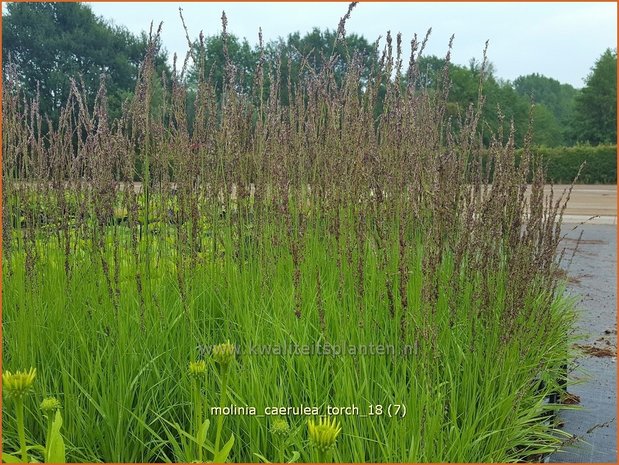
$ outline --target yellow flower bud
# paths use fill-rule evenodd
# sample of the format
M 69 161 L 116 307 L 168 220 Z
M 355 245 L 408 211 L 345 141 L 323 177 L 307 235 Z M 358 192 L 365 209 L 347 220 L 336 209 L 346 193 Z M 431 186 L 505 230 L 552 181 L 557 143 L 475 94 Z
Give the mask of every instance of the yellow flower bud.
M 53 397 L 47 397 L 41 402 L 40 407 L 41 411 L 42 410 L 45 415 L 50 414 L 61 408 L 61 406 L 60 402 L 57 398 Z
M 335 419 L 320 418 L 317 425 L 312 418 L 308 422 L 308 430 L 311 443 L 321 452 L 325 453 L 335 446 L 337 437 L 341 431 L 341 427 Z
M 190 362 L 189 365 L 189 372 L 190 376 L 197 378 L 206 374 L 206 364 L 204 360 L 200 360 L 198 361 Z
M 235 354 L 236 350 L 234 345 L 233 345 L 228 341 L 222 344 L 216 345 L 213 349 L 213 357 L 216 362 L 223 367 L 227 367 L 233 362 L 235 358 Z
M 280 436 L 287 436 L 290 431 L 290 427 L 287 421 L 283 418 L 275 418 L 272 422 L 270 430 L 273 435 Z
M 36 369 L 31 367 L 29 371 L 19 371 L 12 373 L 8 370 L 3 372 L 2 376 L 3 386 L 3 391 L 8 398 L 20 399 L 27 395 L 31 391 L 36 375 Z

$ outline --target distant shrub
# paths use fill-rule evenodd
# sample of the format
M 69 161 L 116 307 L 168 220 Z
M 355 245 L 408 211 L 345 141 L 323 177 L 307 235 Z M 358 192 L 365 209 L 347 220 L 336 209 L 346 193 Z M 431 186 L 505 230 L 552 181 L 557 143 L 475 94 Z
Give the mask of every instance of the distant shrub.
M 596 146 L 580 145 L 572 147 L 541 147 L 532 149 L 533 153 L 541 155 L 546 171 L 547 180 L 556 183 L 571 183 L 578 173 L 579 167 L 585 163 L 577 182 L 581 184 L 614 184 L 617 180 L 617 145 L 600 145 Z

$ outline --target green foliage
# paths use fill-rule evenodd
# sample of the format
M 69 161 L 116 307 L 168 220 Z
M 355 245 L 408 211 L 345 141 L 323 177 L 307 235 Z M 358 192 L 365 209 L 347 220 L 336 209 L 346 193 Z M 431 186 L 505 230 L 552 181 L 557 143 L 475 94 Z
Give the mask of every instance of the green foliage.
M 616 143 L 617 137 L 617 54 L 616 50 L 607 49 L 597 60 L 586 80 L 586 85 L 576 99 L 576 105 L 573 125 L 574 127 L 576 140 L 593 144 L 608 143 Z
M 518 324 L 507 333 L 504 324 L 511 310 L 508 271 L 486 276 L 483 270 L 469 273 L 455 271 L 451 255 L 447 253 L 433 282 L 456 282 L 458 287 L 438 286 L 438 303 L 431 313 L 422 310 L 422 289 L 430 278 L 422 269 L 423 242 L 406 234 L 408 240 L 418 241 L 405 257 L 411 268 L 406 293 L 420 319 L 410 321 L 410 336 L 400 343 L 400 299 L 395 285 L 395 319 L 390 313 L 384 290 L 398 271 L 398 245 L 390 241 L 386 269 L 382 271 L 380 254 L 369 243 L 358 250 L 354 219 L 358 213 L 342 212 L 341 245 L 328 233 L 329 224 L 319 220 L 305 231 L 302 270 L 303 319 L 297 319 L 292 311 L 292 265 L 285 242 L 273 247 L 274 237 L 286 241 L 285 226 L 269 220 L 243 264 L 228 258 L 204 261 L 188 275 L 189 307 L 182 303 L 174 270 L 168 259 L 160 261 L 142 308 L 135 281 L 136 267 L 128 259 L 121 268 L 124 315 L 116 315 L 103 286 L 104 276 L 84 243 L 71 259 L 73 270 L 83 270 L 79 283 L 68 284 L 62 270 L 62 251 L 47 243 L 35 293 L 24 287 L 23 258 L 16 256 L 6 267 L 14 274 L 5 291 L 5 343 L 14 363 L 44 357 L 50 372 L 62 374 L 57 379 L 41 373 L 41 386 L 62 390 L 69 419 L 66 432 L 74 445 L 69 460 L 141 462 L 195 460 L 196 445 L 212 452 L 212 443 L 206 439 L 207 419 L 197 433 L 187 433 L 178 425 L 189 424 L 191 406 L 185 400 L 191 396 L 188 384 L 177 381 L 198 341 L 215 341 L 231 333 L 243 348 L 243 369 L 230 385 L 235 404 L 264 407 L 283 405 L 354 405 L 405 403 L 409 413 L 402 419 L 341 417 L 343 430 L 335 454 L 335 461 L 409 461 L 506 462 L 519 458 L 513 447 L 529 443 L 533 449 L 550 450 L 553 442 L 544 438 L 540 418 L 544 411 L 543 398 L 553 389 L 551 384 L 538 393 L 532 381 L 540 370 L 558 370 L 566 344 L 567 324 L 565 303 L 558 301 L 547 307 L 533 289 L 524 308 L 519 308 Z M 279 457 L 280 446 L 270 439 L 268 419 L 249 416 L 231 416 L 226 419 L 232 438 L 222 447 L 215 460 L 251 461 L 255 452 L 264 457 Z M 327 336 L 326 343 L 341 347 L 393 344 L 397 355 L 339 356 L 252 356 L 247 348 L 278 343 L 315 344 Z M 301 452 L 300 461 L 316 460 L 304 442 L 307 427 L 304 418 L 292 417 L 290 448 Z M 204 383 L 206 405 L 216 405 L 218 393 L 216 376 L 207 376 Z M 161 257 L 172 257 L 176 249 L 168 234 L 154 240 Z M 220 225 L 226 251 L 233 251 L 234 227 Z M 364 295 L 355 289 L 359 253 L 363 253 Z M 344 259 L 339 270 L 333 257 L 340 246 L 354 254 L 352 264 Z M 487 306 L 477 294 L 486 287 L 494 291 Z M 368 322 L 362 327 L 353 315 L 367 311 Z M 27 296 L 30 312 L 16 311 Z M 318 311 L 324 311 L 324 330 L 320 330 Z M 546 325 L 536 324 L 541 313 L 549 318 Z M 111 249 L 112 230 L 107 231 L 106 249 Z M 49 352 L 48 348 L 61 345 L 66 350 Z M 433 334 L 432 339 L 416 338 L 416 334 Z M 321 290 L 316 281 L 317 272 L 323 277 Z M 130 234 L 126 227 L 119 227 L 118 234 Z M 397 225 L 389 236 L 397 239 Z M 407 343 L 418 352 L 407 353 Z M 338 292 L 340 278 L 345 287 Z
M 274 63 L 278 56 L 282 57 L 282 70 L 288 76 L 287 67 L 290 60 L 292 68 L 291 78 L 295 86 L 298 82 L 299 73 L 297 71 L 303 62 L 314 74 L 322 71 L 332 56 L 334 59 L 333 72 L 337 81 L 341 82 L 354 57 L 360 61 L 362 69 L 361 76 L 362 82 L 367 79 L 372 67 L 376 65 L 378 57 L 374 46 L 363 37 L 356 34 L 346 35 L 346 41 L 337 40 L 337 32 L 333 30 L 322 30 L 315 28 L 303 36 L 298 32 L 288 35 L 287 39 L 270 43 L 267 48 L 267 54 Z
M 483 77 L 483 92 L 485 100 L 482 112 L 482 131 L 484 143 L 488 145 L 493 137 L 502 134 L 504 139 L 509 135 L 511 125 L 513 120 L 515 132 L 515 141 L 518 146 L 522 146 L 529 126 L 529 102 L 518 94 L 509 82 L 495 78 L 492 64 L 488 64 Z M 454 64 L 449 64 L 449 77 L 451 86 L 449 94 L 450 114 L 454 116 L 464 115 L 470 105 L 476 105 L 478 99 L 481 67 L 474 59 L 468 67 Z M 441 84 L 445 60 L 432 56 L 419 59 L 419 65 L 422 76 L 421 83 L 426 86 L 433 87 Z M 539 140 L 544 140 L 545 134 L 545 122 L 536 127 L 534 118 L 534 132 Z M 540 112 L 542 119 L 545 115 Z
M 534 153 L 538 154 L 546 168 L 547 180 L 556 183 L 571 183 L 576 177 L 580 168 L 585 163 L 577 182 L 584 184 L 615 184 L 617 180 L 617 145 L 601 145 L 597 146 L 579 145 L 573 147 L 558 147 L 554 148 L 540 147 L 533 149 Z
M 3 20 L 3 69 L 6 75 L 10 62 L 17 66 L 17 77 L 30 99 L 39 93 L 41 111 L 56 121 L 59 109 L 66 102 L 70 84 L 66 76 L 80 77 L 90 98 L 94 98 L 102 76 L 106 77 L 109 111 L 112 121 L 119 116 L 123 102 L 133 94 L 139 65 L 146 49 L 147 36 L 135 37 L 126 28 L 109 24 L 94 14 L 88 5 L 80 3 L 27 3 L 9 2 Z M 492 136 L 501 130 L 507 135 L 513 119 L 516 145 L 522 146 L 529 127 L 530 101 L 537 105 L 532 112 L 533 143 L 548 146 L 571 145 L 576 142 L 611 143 L 616 140 L 616 51 L 607 50 L 597 61 L 588 78 L 586 87 L 580 92 L 569 85 L 536 73 L 518 77 L 513 84 L 496 78 L 492 64 L 486 72 L 484 87 L 486 101 L 483 112 L 483 139 L 488 145 Z M 284 104 L 289 105 L 289 92 L 299 85 L 298 77 L 306 73 L 319 73 L 333 56 L 335 61 L 330 65 L 336 81 L 340 82 L 354 58 L 363 64 L 358 78 L 362 89 L 379 60 L 378 49 L 361 35 L 348 34 L 345 42 L 337 39 L 337 31 L 314 29 L 304 35 L 297 32 L 264 45 L 263 64 L 264 76 L 262 93 L 268 95 L 272 76 L 280 75 L 279 97 Z M 227 75 L 233 74 L 237 91 L 248 93 L 255 91 L 252 82 L 260 61 L 261 49 L 231 34 L 206 37 L 203 41 L 194 41 L 194 56 L 199 59 L 188 70 L 189 123 L 193 124 L 195 87 L 201 73 L 214 81 L 216 97 L 220 98 Z M 469 66 L 450 65 L 451 91 L 449 105 L 450 115 L 462 114 L 476 99 L 479 80 L 479 63 L 472 60 Z M 418 85 L 434 89 L 442 75 L 445 60 L 434 56 L 422 56 L 418 62 L 422 77 Z M 160 51 L 156 58 L 157 71 L 169 74 L 164 51 Z M 384 85 L 377 91 L 384 98 Z M 382 112 L 382 107 L 378 106 L 376 117 Z
M 242 40 L 231 34 L 227 34 L 225 38 L 221 35 L 205 37 L 203 45 L 198 42 L 194 43 L 194 53 L 200 63 L 191 67 L 188 72 L 188 82 L 193 89 L 200 78 L 199 73 L 203 74 L 202 79 L 208 78 L 214 83 L 217 95 L 221 96 L 227 72 L 233 72 L 241 90 L 248 93 L 251 89 L 252 80 L 258 60 L 258 52 L 250 46 L 246 38 Z M 230 63 L 234 68 L 228 68 Z
M 534 104 L 532 111 L 532 144 L 540 146 L 555 147 L 563 144 L 564 140 L 563 130 L 557 118 L 547 106 L 543 104 Z
M 289 85 L 293 91 L 298 85 L 299 77 L 309 72 L 318 73 L 322 71 L 330 57 L 335 56 L 333 70 L 336 81 L 341 82 L 353 58 L 360 60 L 364 69 L 360 77 L 362 81 L 367 80 L 371 69 L 377 62 L 377 54 L 375 48 L 362 36 L 351 34 L 346 37 L 346 42 L 336 41 L 336 31 L 315 29 L 303 36 L 298 32 L 289 34 L 286 39 L 281 38 L 264 45 L 263 53 L 265 78 L 263 93 L 268 94 L 271 81 L 270 74 L 280 73 L 281 79 L 280 97 L 283 103 L 288 105 L 290 98 L 288 94 Z M 232 72 L 239 90 L 248 93 L 252 90 L 252 80 L 260 60 L 261 52 L 258 46 L 252 48 L 246 38 L 242 40 L 232 34 L 205 37 L 202 44 L 195 42 L 193 47 L 199 62 L 191 67 L 188 73 L 188 83 L 193 89 L 201 71 L 213 80 L 217 96 L 221 95 L 227 72 Z
M 3 214 L 3 358 L 5 366 L 44 366 L 33 394 L 62 393 L 68 460 L 87 462 L 219 461 L 282 460 L 354 462 L 521 462 L 555 450 L 562 441 L 546 415 L 561 407 L 544 402 L 567 379 L 564 370 L 574 326 L 571 302 L 561 293 L 558 254 L 561 228 L 552 205 L 566 201 L 545 193 L 538 175 L 528 204 L 521 199 L 527 179 L 526 163 L 517 164 L 513 144 L 496 140 L 484 151 L 474 110 L 455 133 L 445 115 L 451 104 L 440 85 L 418 90 L 391 77 L 401 58 L 389 45 L 363 90 L 358 84 L 366 66 L 352 60 L 339 78 L 336 55 L 313 70 L 310 65 L 298 68 L 296 92 L 285 107 L 277 90 L 294 82 L 272 73 L 269 100 L 265 104 L 244 92 L 237 72 L 217 100 L 214 81 L 197 82 L 195 124 L 188 129 L 185 84 L 175 79 L 171 93 L 153 83 L 158 77 L 149 52 L 133 100 L 122 115 L 129 124 L 107 132 L 105 112 L 83 107 L 48 137 L 34 131 L 18 93 L 5 93 L 3 112 Z M 20 430 L 43 435 L 32 417 L 9 419 L 2 440 L 13 451 L 26 444 Z M 504 100 L 520 122 L 519 95 L 489 73 L 486 81 L 494 103 Z M 453 95 L 471 96 L 480 71 L 474 62 L 469 69 L 453 68 L 463 84 Z M 339 416 L 335 428 L 307 430 L 307 416 Z M 327 406 L 359 406 L 359 415 L 332 415 Z M 255 408 L 254 414 L 224 414 L 226 406 Z M 266 416 L 273 406 L 286 422 L 275 427 Z M 482 153 L 493 168 L 493 184 L 487 185 Z M 215 438 L 210 443 L 208 415 L 216 417 Z M 494 123 L 500 131 L 508 122 L 497 113 Z M 309 412 L 288 412 L 285 407 L 312 407 Z M 229 338 L 233 344 L 212 345 Z
M 160 447 L 167 444 L 171 448 L 173 453 L 173 457 L 168 457 L 164 452 L 163 456 L 166 462 L 175 463 L 190 463 L 194 462 L 203 463 L 202 459 L 204 451 L 208 451 L 213 452 L 213 446 L 207 439 L 207 435 L 210 424 L 210 420 L 206 419 L 199 426 L 198 430 L 191 434 L 187 432 L 176 422 L 172 423 L 164 419 L 160 420 L 164 422 L 165 438 L 158 437 L 157 441 L 159 442 Z
M 517 93 L 524 98 L 532 102 L 535 106 L 533 112 L 533 141 L 535 145 L 553 146 L 566 145 L 573 142 L 574 138 L 573 130 L 570 125 L 574 113 L 575 99 L 578 94 L 578 90 L 568 84 L 562 84 L 557 80 L 536 73 L 519 77 L 514 81 L 513 86 Z
M 532 99 L 535 104 L 542 104 L 554 115 L 557 121 L 563 124 L 571 118 L 574 104 L 574 100 L 578 92 L 575 88 L 568 84 L 562 84 L 555 79 L 544 76 L 537 73 L 533 73 L 525 76 L 521 76 L 516 79 L 513 84 L 514 88 L 519 95 Z
M 50 424 L 44 454 L 46 463 L 66 463 L 65 444 L 62 436 L 60 432 L 63 422 L 62 415 L 58 409 L 55 413 L 54 418 L 49 420 Z
M 119 116 L 122 103 L 134 91 L 139 65 L 146 51 L 147 37 L 134 37 L 126 28 L 108 24 L 94 14 L 89 6 L 83 3 L 41 2 L 11 2 L 6 5 L 6 12 L 3 16 L 3 73 L 6 79 L 8 66 L 12 63 L 17 67 L 17 78 L 30 98 L 40 95 L 40 111 L 56 120 L 61 106 L 66 103 L 70 88 L 69 76 L 82 81 L 89 96 L 93 99 L 99 87 L 101 77 L 105 76 L 111 118 Z M 157 64 L 160 70 L 165 70 L 165 53 L 160 53 L 157 58 Z
M 66 463 L 65 443 L 61 433 L 63 419 L 60 410 L 60 402 L 54 398 L 47 398 L 48 402 L 43 404 L 42 410 L 47 422 L 44 445 L 37 444 L 27 445 L 24 410 L 25 404 L 28 396 L 23 395 L 16 398 L 10 390 L 15 390 L 15 384 L 19 379 L 24 380 L 19 371 L 14 375 L 7 371 L 3 373 L 3 395 L 15 403 L 15 411 L 16 427 L 19 445 L 19 455 L 2 452 L 2 463 L 29 463 L 37 461 L 32 454 L 32 452 L 42 455 L 44 463 Z M 27 381 L 32 385 L 36 370 L 31 369 L 30 374 L 34 374 Z M 6 445 L 5 436 L 3 432 L 3 443 Z M 10 385 L 13 380 L 13 386 Z

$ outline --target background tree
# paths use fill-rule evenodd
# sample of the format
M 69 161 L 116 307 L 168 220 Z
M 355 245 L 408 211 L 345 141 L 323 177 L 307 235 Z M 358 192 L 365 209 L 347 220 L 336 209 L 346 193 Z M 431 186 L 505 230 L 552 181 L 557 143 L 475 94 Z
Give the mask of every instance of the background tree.
M 607 49 L 596 62 L 586 80 L 586 84 L 576 99 L 573 127 L 575 131 L 577 141 L 598 144 L 607 142 L 616 144 L 617 134 L 616 128 L 617 124 L 617 50 Z
M 532 109 L 532 144 L 539 146 L 554 147 L 564 145 L 565 137 L 565 131 L 559 122 L 556 116 L 546 105 L 534 103 Z
M 288 104 L 288 85 L 290 79 L 290 87 L 294 90 L 297 86 L 300 74 L 311 72 L 318 73 L 322 71 L 332 57 L 336 60 L 331 63 L 335 78 L 339 83 L 345 74 L 352 59 L 357 56 L 363 65 L 363 71 L 361 75 L 361 85 L 366 82 L 373 65 L 377 62 L 377 55 L 373 46 L 362 36 L 355 34 L 347 35 L 345 42 L 335 40 L 337 33 L 333 30 L 315 28 L 311 31 L 302 36 L 300 32 L 291 33 L 285 38 L 269 42 L 266 47 L 265 54 L 267 65 L 274 70 L 279 64 L 279 71 L 281 75 L 281 85 L 280 92 L 282 103 Z
M 574 99 L 578 92 L 575 88 L 568 84 L 562 84 L 555 79 L 547 77 L 537 73 L 533 73 L 525 76 L 521 76 L 516 79 L 513 84 L 514 88 L 520 95 L 532 98 L 535 104 L 543 104 L 554 114 L 558 121 L 563 122 L 568 120 L 573 110 Z
M 118 116 L 122 103 L 134 90 L 139 65 L 146 52 L 147 36 L 136 37 L 125 28 L 111 25 L 95 15 L 89 6 L 81 3 L 44 2 L 40 3 L 7 3 L 6 13 L 3 17 L 3 76 L 10 62 L 16 66 L 20 83 L 27 96 L 34 97 L 39 89 L 41 112 L 55 119 L 58 111 L 68 97 L 70 86 L 69 77 L 81 77 L 89 95 L 94 95 L 98 89 L 101 77 L 105 75 L 111 117 Z M 165 52 L 160 51 L 156 60 L 158 69 L 162 71 L 167 69 Z
M 482 110 L 483 125 L 482 129 L 484 142 L 489 143 L 493 134 L 498 134 L 502 122 L 502 128 L 505 135 L 509 134 L 512 120 L 514 123 L 516 144 L 521 145 L 528 128 L 529 114 L 529 104 L 527 100 L 518 95 L 509 82 L 495 78 L 493 63 L 488 63 L 484 71 L 483 82 L 484 106 Z M 452 116 L 464 115 L 470 104 L 476 104 L 478 99 L 478 92 L 481 75 L 481 64 L 472 58 L 468 66 L 457 65 L 450 62 L 449 69 L 450 88 L 448 104 L 448 110 Z M 430 89 L 438 85 L 442 75 L 446 60 L 432 56 L 426 56 L 419 59 L 419 65 L 422 85 Z
M 550 146 L 563 144 L 572 139 L 570 122 L 573 118 L 575 100 L 578 90 L 568 84 L 562 84 L 557 80 L 536 73 L 518 77 L 513 83 L 515 91 L 520 95 L 531 100 L 535 103 L 534 116 L 534 127 L 541 144 Z M 551 132 L 545 135 L 546 130 Z
M 204 78 L 213 80 L 217 94 L 221 94 L 225 77 L 227 60 L 233 65 L 236 80 L 243 91 L 249 92 L 259 56 L 258 51 L 250 45 L 246 38 L 241 39 L 232 34 L 227 34 L 226 38 L 227 58 L 224 49 L 224 39 L 221 35 L 209 36 L 204 39 L 203 50 L 200 50 L 200 44 L 195 41 L 194 46 L 197 56 L 203 56 L 204 62 Z M 191 88 L 198 80 L 198 70 L 195 64 L 188 70 L 188 82 Z
M 280 93 L 283 104 L 288 104 L 288 80 L 293 90 L 297 85 L 300 72 L 320 72 L 331 57 L 335 56 L 333 67 L 336 79 L 340 80 L 346 71 L 351 59 L 357 56 L 363 64 L 362 80 L 367 79 L 373 66 L 377 61 L 376 51 L 364 37 L 352 34 L 346 36 L 346 42 L 336 41 L 336 31 L 315 29 L 302 36 L 300 32 L 291 33 L 287 37 L 268 42 L 264 47 L 265 93 L 270 87 L 269 71 L 273 76 L 279 69 L 281 85 Z M 260 57 L 260 52 L 257 46 L 251 47 L 246 38 L 241 40 L 232 34 L 226 35 L 229 62 L 234 65 L 234 72 L 242 92 L 251 91 L 252 80 Z M 205 62 L 205 78 L 214 80 L 217 94 L 221 93 L 225 73 L 226 65 L 222 35 L 205 37 L 203 54 Z M 188 81 L 191 87 L 198 81 L 197 70 L 195 64 L 188 73 Z M 197 42 L 193 45 L 199 53 L 199 46 Z
M 125 28 L 113 25 L 96 16 L 87 4 L 54 2 L 8 3 L 3 18 L 3 72 L 12 63 L 17 71 L 17 78 L 27 96 L 32 99 L 39 91 L 41 112 L 56 120 L 58 109 L 66 102 L 72 77 L 82 80 L 89 96 L 95 96 L 102 75 L 106 77 L 110 117 L 120 116 L 122 103 L 133 93 L 140 63 L 145 56 L 148 40 L 146 34 L 135 36 Z M 484 139 L 488 143 L 492 133 L 496 133 L 503 115 L 503 129 L 507 132 L 513 119 L 517 146 L 522 144 L 532 114 L 533 144 L 552 146 L 588 142 L 594 144 L 616 141 L 616 51 L 608 49 L 596 62 L 581 91 L 548 77 L 535 73 L 519 77 L 512 83 L 498 78 L 490 62 L 484 73 Z M 362 64 L 359 89 L 363 90 L 372 71 L 378 64 L 382 51 L 358 34 L 347 34 L 345 41 L 337 40 L 336 30 L 314 28 L 307 33 L 296 32 L 264 45 L 264 95 L 268 95 L 272 77 L 279 73 L 281 104 L 289 104 L 288 89 L 297 89 L 299 76 L 304 73 L 320 73 L 328 64 L 339 82 L 355 56 Z M 206 37 L 201 47 L 197 42 L 193 45 L 204 59 L 204 78 L 214 81 L 217 96 L 221 95 L 226 72 L 232 71 L 237 92 L 255 92 L 253 80 L 261 54 L 259 48 L 231 34 L 227 34 L 225 52 L 223 35 Z M 448 107 L 451 116 L 461 115 L 477 98 L 481 64 L 472 59 L 468 66 L 449 64 L 451 85 Z M 431 93 L 440 86 L 446 60 L 433 56 L 422 56 L 419 63 L 420 79 L 416 82 L 419 88 Z M 194 111 L 195 87 L 198 72 L 194 64 L 187 74 L 187 102 L 190 123 Z M 159 50 L 156 59 L 157 73 L 169 73 L 165 51 Z M 378 88 L 378 99 L 382 98 L 385 88 Z M 402 57 L 405 72 L 409 57 Z M 394 55 L 396 46 L 394 37 L 392 46 Z M 396 77 L 393 72 L 384 79 Z M 381 104 L 375 108 L 380 114 Z
M 320 72 L 331 58 L 335 57 L 333 68 L 336 77 L 339 81 L 347 70 L 352 58 L 357 55 L 363 65 L 362 77 L 367 79 L 372 67 L 377 61 L 376 49 L 362 36 L 355 34 L 346 35 L 345 42 L 337 39 L 337 32 L 333 30 L 322 30 L 315 28 L 303 36 L 298 32 L 289 34 L 286 41 L 281 41 L 270 43 L 271 56 L 280 53 L 298 64 L 305 57 L 308 66 L 316 72 Z

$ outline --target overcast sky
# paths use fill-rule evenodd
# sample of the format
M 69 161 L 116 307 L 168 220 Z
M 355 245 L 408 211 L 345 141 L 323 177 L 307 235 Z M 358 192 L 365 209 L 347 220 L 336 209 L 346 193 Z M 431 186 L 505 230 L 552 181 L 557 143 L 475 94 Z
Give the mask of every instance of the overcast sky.
M 466 65 L 472 57 L 481 58 L 485 40 L 490 40 L 489 59 L 494 65 L 498 77 L 511 80 L 519 76 L 537 72 L 580 88 L 595 61 L 607 47 L 616 48 L 617 26 L 617 6 L 615 2 L 546 3 L 415 3 L 361 2 L 355 9 L 346 25 L 347 32 L 361 34 L 372 42 L 389 30 L 393 33 L 402 32 L 405 44 L 410 43 L 413 33 L 423 36 L 429 27 L 433 30 L 426 53 L 444 56 L 450 35 L 455 34 L 452 62 Z M 220 19 L 222 10 L 226 11 L 229 23 L 228 31 L 240 37 L 246 37 L 251 44 L 257 43 L 258 28 L 262 27 L 265 40 L 275 39 L 296 31 L 305 32 L 315 27 L 334 29 L 347 9 L 346 2 L 315 3 L 223 2 L 200 3 L 193 2 L 133 3 L 129 2 L 90 3 L 95 13 L 136 33 L 148 30 L 151 21 L 163 22 L 162 43 L 170 54 L 176 52 L 183 58 L 187 49 L 185 36 L 177 9 L 181 6 L 192 40 L 203 30 L 206 36 L 221 32 Z

